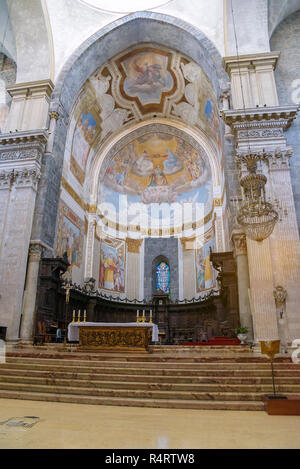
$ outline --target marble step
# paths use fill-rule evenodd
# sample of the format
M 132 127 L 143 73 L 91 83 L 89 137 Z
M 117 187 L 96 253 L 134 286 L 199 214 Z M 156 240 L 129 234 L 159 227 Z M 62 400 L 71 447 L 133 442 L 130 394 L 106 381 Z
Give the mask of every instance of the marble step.
M 0 383 L 15 383 L 41 385 L 80 387 L 105 388 L 111 389 L 142 390 L 174 391 L 203 392 L 230 392 L 253 393 L 272 393 L 272 383 L 266 384 L 253 384 L 213 383 L 177 383 L 179 382 L 166 383 L 162 381 L 157 383 L 153 382 L 119 381 L 114 380 L 110 381 L 90 379 L 69 378 L 47 377 L 2 376 L 0 374 Z M 276 383 L 278 392 L 289 393 L 300 393 L 300 384 L 289 384 L 278 382 Z
M 179 376 L 186 376 L 187 374 L 191 376 L 211 376 L 216 377 L 220 376 L 251 377 L 269 377 L 271 372 L 270 367 L 262 369 L 252 369 L 248 368 L 236 369 L 224 369 L 223 367 L 215 368 L 194 368 L 166 367 L 162 368 L 158 367 L 152 368 L 140 367 L 136 367 L 125 365 L 117 367 L 110 367 L 99 364 L 99 366 L 85 366 L 79 365 L 76 367 L 64 364 L 60 365 L 45 364 L 42 362 L 38 364 L 26 363 L 6 363 L 0 365 L 0 370 L 30 370 L 59 372 L 77 372 L 97 374 L 99 373 L 110 374 L 115 374 L 154 375 Z M 275 376 L 300 377 L 300 367 L 297 366 L 290 369 L 280 368 L 275 368 Z
M 149 390 L 104 388 L 63 386 L 58 385 L 28 384 L 11 383 L 5 382 L 0 382 L 0 391 L 10 391 L 31 392 L 34 398 L 34 393 L 42 393 L 71 394 L 91 396 L 122 397 L 128 398 L 133 397 L 141 399 L 165 399 L 188 400 L 239 401 L 260 401 L 264 392 L 244 392 L 208 391 L 204 392 L 196 391 L 171 391 Z
M 154 399 L 141 399 L 134 397 L 125 398 L 109 397 L 88 396 L 64 394 L 35 392 L 0 390 L 0 398 L 20 399 L 22 400 L 43 401 L 86 404 L 93 405 L 109 405 L 120 406 L 143 407 L 189 409 L 206 410 L 225 410 L 248 411 L 264 411 L 264 405 L 262 401 L 218 401 L 198 400 Z
M 126 380 L 127 381 L 133 380 L 136 382 L 149 382 L 158 383 L 162 382 L 169 383 L 196 383 L 235 384 L 272 384 L 271 374 L 269 373 L 262 377 L 254 376 L 253 377 L 245 376 L 196 376 L 189 374 L 179 376 L 174 374 L 168 375 L 162 374 L 154 375 L 153 373 L 149 374 L 128 374 L 114 373 L 112 369 L 107 370 L 107 373 L 96 372 L 79 372 L 77 368 L 70 372 L 45 370 L 41 371 L 35 369 L 22 369 L 16 368 L 8 369 L 4 369 L 0 367 L 0 377 L 3 376 L 3 379 L 10 376 L 29 377 L 59 378 L 89 380 L 114 381 Z M 300 375 L 289 377 L 280 375 L 276 377 L 276 382 L 286 384 L 300 384 Z
M 16 363 L 17 364 L 34 364 L 65 365 L 78 367 L 79 366 L 100 367 L 98 366 L 129 367 L 149 368 L 153 367 L 158 368 L 168 368 L 201 369 L 211 368 L 221 369 L 254 369 L 270 369 L 270 362 L 260 363 L 249 361 L 244 363 L 228 362 L 224 363 L 216 360 L 206 363 L 199 361 L 186 362 L 182 363 L 175 360 L 166 362 L 162 361 L 146 363 L 135 362 L 131 360 L 127 361 L 114 361 L 112 365 L 108 365 L 106 360 L 83 360 L 78 361 L 71 358 L 56 358 L 56 359 L 40 357 L 6 357 L 6 364 Z M 295 364 L 290 361 L 286 363 L 276 362 L 274 364 L 274 369 L 300 369 L 300 365 Z
M 202 362 L 204 363 L 214 361 L 242 363 L 249 362 L 268 363 L 268 359 L 264 356 L 251 353 L 235 354 L 230 354 L 226 352 L 215 353 L 198 351 L 193 353 L 188 352 L 168 353 L 143 353 L 137 354 L 133 352 L 130 353 L 126 352 L 87 352 L 54 352 L 47 350 L 35 350 L 31 352 L 14 352 L 7 351 L 6 357 L 25 358 L 64 359 L 98 361 L 123 361 L 130 362 L 130 361 L 146 363 L 157 362 L 175 362 L 181 363 L 192 362 Z M 279 356 L 275 359 L 279 362 L 290 362 L 290 356 Z

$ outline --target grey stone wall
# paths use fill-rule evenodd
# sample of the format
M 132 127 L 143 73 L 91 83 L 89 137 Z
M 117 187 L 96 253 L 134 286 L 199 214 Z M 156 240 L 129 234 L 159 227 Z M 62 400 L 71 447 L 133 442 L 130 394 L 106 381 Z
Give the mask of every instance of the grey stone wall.
M 170 269 L 170 292 L 171 300 L 175 300 L 179 298 L 179 281 L 178 258 L 178 238 L 145 238 L 144 263 L 144 294 L 146 300 L 150 300 L 155 292 L 155 278 L 154 269 L 156 262 L 160 259 L 168 262 Z
M 271 50 L 278 50 L 281 54 L 275 73 L 275 77 L 280 105 L 293 104 L 300 103 L 300 55 L 299 51 L 300 35 L 300 10 L 290 16 L 278 26 L 271 39 Z M 290 160 L 292 184 L 297 216 L 298 225 L 300 228 L 300 185 L 299 181 L 300 167 L 300 117 L 298 117 L 286 133 L 287 141 L 288 145 L 293 148 L 293 155 Z
M 3 128 L 11 101 L 11 97 L 5 90 L 6 87 L 15 83 L 16 81 L 16 66 L 13 60 L 9 58 L 4 54 L 0 52 L 0 132 L 3 132 Z

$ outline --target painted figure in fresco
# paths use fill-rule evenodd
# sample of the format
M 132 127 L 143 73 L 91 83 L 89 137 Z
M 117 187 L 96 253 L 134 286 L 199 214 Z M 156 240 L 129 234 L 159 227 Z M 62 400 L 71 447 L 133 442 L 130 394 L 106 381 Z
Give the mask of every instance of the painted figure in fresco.
M 145 176 L 149 174 L 149 172 L 153 170 L 153 164 L 146 150 L 144 150 L 141 156 L 137 159 L 135 163 L 134 168 L 138 173 Z
M 182 169 L 182 165 L 180 160 L 179 159 L 171 150 L 167 149 L 166 159 L 163 164 L 164 164 L 164 169 L 167 175 L 168 174 L 172 174 Z
M 159 186 L 168 185 L 168 183 L 163 171 L 161 165 L 157 165 L 159 166 L 156 166 L 152 174 L 150 185 L 151 186 Z
M 122 262 L 120 256 L 118 256 L 117 260 L 116 258 L 114 259 L 116 267 L 115 273 L 114 276 L 114 290 L 117 291 L 121 291 L 123 290 L 122 277 L 121 266 L 122 268 Z
M 205 114 L 207 123 L 211 123 L 213 119 L 214 115 L 215 106 L 213 101 L 212 99 L 208 99 L 206 102 L 205 109 Z
M 106 257 L 104 260 L 104 266 L 105 270 L 104 275 L 104 288 L 111 290 L 114 290 L 114 274 L 116 270 L 116 266 L 111 252 Z
M 205 289 L 205 272 L 204 261 L 202 252 L 202 248 L 198 253 L 197 260 L 197 291 L 200 291 Z
M 165 85 L 165 81 L 161 74 L 161 64 L 154 64 L 150 65 L 146 61 L 142 66 L 138 65 L 137 61 L 134 61 L 134 68 L 138 75 L 137 76 L 132 86 L 147 85 L 153 86 L 159 84 L 163 86 Z
M 104 276 L 105 272 L 104 261 L 104 253 L 102 248 L 101 247 L 100 254 L 100 263 L 99 280 L 99 285 L 100 287 L 104 287 Z
M 211 265 L 209 252 L 208 251 L 207 255 L 204 260 L 205 276 L 205 288 L 211 288 L 213 285 L 213 274 Z
M 193 181 L 194 181 L 200 178 L 201 176 L 201 170 L 198 163 L 197 158 L 196 158 L 192 156 L 188 158 L 186 163 L 187 169 Z

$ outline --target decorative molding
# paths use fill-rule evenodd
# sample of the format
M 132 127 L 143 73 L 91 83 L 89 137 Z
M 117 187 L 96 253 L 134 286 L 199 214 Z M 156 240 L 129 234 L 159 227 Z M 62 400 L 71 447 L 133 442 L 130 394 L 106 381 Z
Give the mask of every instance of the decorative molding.
M 34 160 L 41 164 L 42 158 L 48 138 L 48 131 L 41 129 L 33 131 L 23 131 L 12 133 L 0 134 L 0 163 L 6 164 L 7 162 L 14 161 L 14 162 L 18 161 L 22 162 L 25 160 Z
M 267 64 L 272 65 L 275 70 L 277 63 L 280 56 L 280 52 L 274 51 L 269 52 L 254 54 L 249 54 L 237 56 L 232 56 L 224 57 L 222 63 L 224 68 L 230 77 L 232 70 L 239 69 L 243 67 L 252 68 L 258 65 L 263 64 Z
M 14 169 L 6 171 L 4 170 L 0 172 L 0 189 L 10 189 L 14 183 L 17 188 L 31 187 L 36 191 L 38 183 L 41 174 L 39 168 L 24 168 L 24 167 L 19 170 Z
M 298 106 L 294 105 L 288 106 L 280 106 L 262 107 L 233 110 L 224 110 L 221 115 L 226 124 L 230 126 L 236 136 L 239 131 L 244 131 L 243 136 L 247 137 L 253 129 L 257 130 L 260 134 L 254 134 L 252 138 L 258 138 L 258 135 L 262 136 L 262 134 L 267 128 L 268 132 L 263 137 L 265 138 L 271 136 L 274 137 L 274 131 L 270 135 L 269 128 L 276 130 L 278 134 L 277 136 L 280 136 L 284 130 L 288 129 L 297 115 L 298 110 Z
M 54 89 L 54 83 L 49 79 L 41 80 L 37 81 L 20 83 L 12 85 L 7 86 L 6 90 L 12 97 L 22 95 L 25 97 L 27 97 L 33 94 L 38 94 L 36 93 L 45 94 L 49 99 Z

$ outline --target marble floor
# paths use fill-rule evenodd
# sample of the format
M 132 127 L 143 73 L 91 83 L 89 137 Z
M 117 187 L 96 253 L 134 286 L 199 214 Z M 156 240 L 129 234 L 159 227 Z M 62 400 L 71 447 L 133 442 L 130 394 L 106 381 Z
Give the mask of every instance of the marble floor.
M 177 449 L 251 449 L 300 449 L 300 416 L 268 416 L 265 412 L 215 411 L 172 409 L 137 408 L 87 405 L 6 399 L 0 399 L 0 449 L 27 449 L 50 448 L 65 449 L 86 448 L 109 449 Z M 24 422 L 25 426 L 18 426 L 17 421 Z

